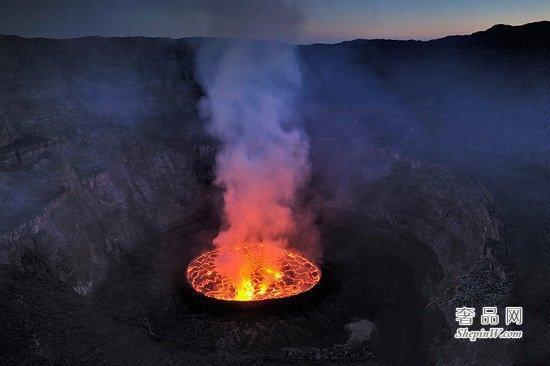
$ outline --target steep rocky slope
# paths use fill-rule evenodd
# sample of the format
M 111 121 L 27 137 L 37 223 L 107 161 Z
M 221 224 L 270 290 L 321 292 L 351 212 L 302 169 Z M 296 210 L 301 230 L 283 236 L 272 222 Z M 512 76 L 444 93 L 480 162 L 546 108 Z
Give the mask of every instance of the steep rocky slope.
M 2 121 L 0 131 L 0 257 L 2 261 L 18 261 L 19 253 L 25 246 L 39 249 L 55 263 L 59 277 L 73 284 L 76 290 L 87 293 L 105 273 L 109 261 L 150 235 L 178 223 L 180 219 L 193 213 L 201 203 L 196 161 L 201 149 L 200 126 L 194 111 L 200 92 L 193 80 L 193 65 L 190 48 L 186 42 L 146 39 L 108 39 L 91 38 L 63 41 L 1 37 L 0 41 L 2 73 L 0 82 Z

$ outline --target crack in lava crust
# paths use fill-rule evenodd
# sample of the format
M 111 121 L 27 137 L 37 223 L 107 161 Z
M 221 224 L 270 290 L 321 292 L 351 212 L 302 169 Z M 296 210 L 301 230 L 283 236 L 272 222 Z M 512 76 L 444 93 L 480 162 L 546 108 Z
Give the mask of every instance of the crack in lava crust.
M 202 254 L 191 261 L 187 269 L 187 280 L 196 291 L 208 297 L 229 301 L 255 301 L 288 297 L 307 291 L 316 285 L 320 281 L 321 271 L 317 266 L 299 254 L 287 250 L 261 244 L 255 244 L 231 248 L 223 247 L 212 250 Z M 234 268 L 231 273 L 223 268 L 223 262 L 230 262 Z

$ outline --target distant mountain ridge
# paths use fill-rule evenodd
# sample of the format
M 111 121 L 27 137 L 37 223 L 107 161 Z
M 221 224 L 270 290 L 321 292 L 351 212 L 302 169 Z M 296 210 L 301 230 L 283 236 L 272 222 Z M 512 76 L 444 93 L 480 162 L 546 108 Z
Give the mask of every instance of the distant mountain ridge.
M 362 38 L 346 40 L 338 43 L 332 43 L 329 45 L 337 45 L 342 43 L 355 42 L 362 42 L 366 41 L 371 42 L 428 43 L 440 42 L 444 40 L 455 39 L 469 39 L 479 41 L 501 41 L 506 40 L 514 44 L 530 45 L 549 46 L 550 38 L 550 21 L 545 20 L 516 26 L 504 24 L 497 24 L 485 30 L 475 32 L 468 35 L 450 35 L 425 41 L 411 39 L 409 40 L 400 40 L 381 38 Z M 0 39 L 44 39 L 62 41 L 94 38 L 121 39 L 125 39 L 129 38 L 136 39 L 169 40 L 189 40 L 214 39 L 211 37 L 190 37 L 174 38 L 156 37 L 134 36 L 121 36 L 113 37 L 91 36 L 60 39 L 56 39 L 41 37 L 23 37 L 15 35 L 4 34 L 0 34 Z M 319 45 L 327 43 L 314 43 L 313 45 Z
M 476 32 L 468 36 L 451 36 L 442 39 L 453 38 L 464 38 L 473 43 L 486 45 L 491 44 L 495 46 L 519 48 L 536 47 L 542 47 L 546 48 L 550 47 L 550 21 L 542 21 L 516 26 L 497 24 L 484 31 Z
M 541 21 L 517 26 L 498 24 L 491 27 L 486 30 L 480 31 L 467 35 L 452 35 L 427 41 L 415 40 L 373 39 L 358 39 L 341 42 L 333 45 L 352 43 L 367 43 L 406 44 L 410 45 L 415 44 L 421 44 L 425 45 L 457 43 L 481 46 L 504 47 L 520 48 L 533 47 L 550 48 L 550 21 Z M 320 42 L 315 45 L 321 45 Z

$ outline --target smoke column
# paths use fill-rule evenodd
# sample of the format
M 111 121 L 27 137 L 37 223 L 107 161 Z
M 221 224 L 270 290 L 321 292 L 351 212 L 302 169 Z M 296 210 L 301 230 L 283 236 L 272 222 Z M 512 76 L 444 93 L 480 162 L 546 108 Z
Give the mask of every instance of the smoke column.
M 204 48 L 199 57 L 199 71 L 207 97 L 201 102 L 201 111 L 209 119 L 208 131 L 223 143 L 223 148 L 217 157 L 216 184 L 224 189 L 224 213 L 226 225 L 213 242 L 219 246 L 237 246 L 246 243 L 262 242 L 280 247 L 286 247 L 290 236 L 296 228 L 293 213 L 297 192 L 309 176 L 308 147 L 307 139 L 299 130 L 289 127 L 288 122 L 294 114 L 294 104 L 302 81 L 297 56 L 294 47 L 288 45 L 253 41 L 214 41 L 214 43 Z

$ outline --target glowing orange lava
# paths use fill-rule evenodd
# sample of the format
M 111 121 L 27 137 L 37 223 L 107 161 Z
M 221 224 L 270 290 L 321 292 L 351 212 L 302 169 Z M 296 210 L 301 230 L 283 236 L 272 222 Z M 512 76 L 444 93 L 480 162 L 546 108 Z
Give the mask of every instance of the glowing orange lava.
M 254 301 L 288 297 L 307 291 L 316 285 L 320 281 L 321 271 L 317 266 L 299 254 L 283 249 L 261 244 L 243 245 L 235 248 L 221 247 L 202 254 L 191 261 L 187 269 L 187 280 L 196 291 L 208 297 L 231 301 Z

